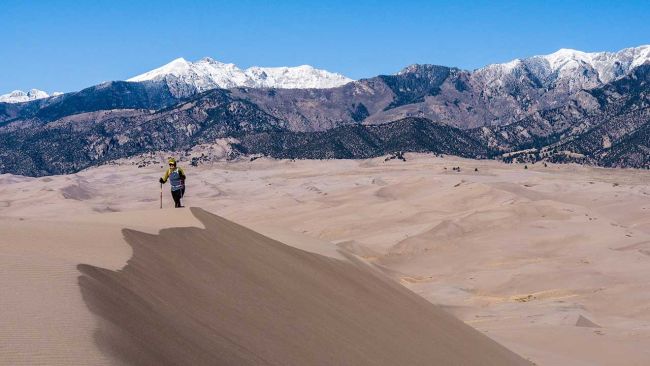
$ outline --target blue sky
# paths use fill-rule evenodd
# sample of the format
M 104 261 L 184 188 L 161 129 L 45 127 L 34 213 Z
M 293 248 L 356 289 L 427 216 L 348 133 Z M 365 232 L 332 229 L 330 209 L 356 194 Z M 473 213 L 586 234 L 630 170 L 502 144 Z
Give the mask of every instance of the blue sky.
M 181 56 L 192 61 L 207 56 L 242 66 L 290 66 L 307 64 L 344 74 L 355 79 L 393 73 L 412 63 L 430 63 L 472 69 L 492 63 L 552 52 L 560 48 L 573 48 L 588 51 L 611 51 L 650 43 L 650 1 L 407 1 L 246 1 L 136 1 L 110 0 L 78 1 L 52 0 L 46 1 L 0 0 L 0 26 L 4 35 L 0 53 L 0 94 L 16 89 L 38 88 L 48 91 L 73 91 L 107 80 L 122 80 L 159 66 Z

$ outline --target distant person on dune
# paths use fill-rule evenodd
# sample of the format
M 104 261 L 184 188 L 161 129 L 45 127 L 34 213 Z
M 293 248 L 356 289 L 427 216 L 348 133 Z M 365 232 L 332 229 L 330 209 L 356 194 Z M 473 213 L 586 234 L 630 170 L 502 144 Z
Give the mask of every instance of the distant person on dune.
M 169 169 L 165 172 L 164 176 L 159 179 L 161 186 L 169 179 L 171 187 L 171 194 L 173 199 L 175 203 L 175 208 L 183 207 L 181 204 L 181 199 L 183 198 L 185 191 L 185 181 L 186 177 L 184 172 L 182 168 L 178 167 L 175 159 L 170 157 L 169 162 Z

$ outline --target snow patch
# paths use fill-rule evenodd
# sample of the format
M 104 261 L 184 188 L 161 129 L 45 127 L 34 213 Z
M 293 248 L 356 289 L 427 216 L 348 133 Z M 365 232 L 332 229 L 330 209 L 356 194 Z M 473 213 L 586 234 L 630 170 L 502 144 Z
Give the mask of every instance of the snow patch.
M 602 145 L 604 149 L 608 149 L 611 148 L 612 145 L 610 137 L 607 135 L 603 135 L 602 140 Z

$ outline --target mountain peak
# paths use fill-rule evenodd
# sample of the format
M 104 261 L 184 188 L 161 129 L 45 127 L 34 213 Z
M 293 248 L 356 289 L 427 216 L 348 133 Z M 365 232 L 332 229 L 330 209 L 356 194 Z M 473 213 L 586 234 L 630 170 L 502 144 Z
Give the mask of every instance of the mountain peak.
M 586 52 L 569 48 L 560 48 L 555 52 L 551 54 L 550 54 L 547 56 L 553 55 L 562 56 L 580 54 L 586 54 Z
M 159 68 L 160 69 L 171 70 L 179 68 L 184 68 L 188 66 L 189 62 L 183 58 L 181 57 L 175 59 Z
M 167 75 L 172 75 L 177 76 L 181 74 L 186 73 L 190 68 L 191 63 L 184 59 L 185 58 L 180 57 L 175 59 L 168 63 L 160 67 L 135 77 L 127 80 L 136 82 L 156 79 L 162 76 Z
M 412 64 L 399 71 L 396 75 L 416 74 L 429 73 L 433 71 L 446 70 L 453 69 L 446 66 L 435 65 L 431 64 Z
M 0 95 L 0 102 L 9 103 L 20 103 L 40 99 L 47 98 L 51 95 L 43 91 L 36 89 L 32 89 L 27 92 L 20 90 L 15 90 L 7 94 Z M 60 93 L 55 93 L 52 95 L 60 95 Z
M 189 62 L 182 57 L 179 57 L 170 62 L 170 64 L 186 64 Z
M 650 61 L 650 46 L 645 45 L 637 47 L 624 49 L 617 52 L 588 52 L 567 48 L 562 48 L 550 54 L 534 56 L 523 59 L 517 59 L 504 63 L 489 65 L 475 71 L 493 85 L 501 85 L 506 79 L 527 73 L 532 74 L 536 79 L 549 84 L 560 82 L 569 85 L 571 89 L 588 89 L 599 86 L 625 76 L 636 67 Z
M 200 92 L 211 89 L 241 87 L 264 88 L 299 89 L 310 88 L 330 88 L 340 86 L 353 80 L 342 75 L 315 68 L 309 65 L 304 65 L 293 67 L 253 67 L 243 70 L 231 63 L 222 63 L 207 56 L 195 62 L 189 62 L 181 57 L 161 67 L 129 79 L 127 81 L 137 82 L 149 80 L 164 81 L 170 85 L 171 89 L 181 94 L 190 92 Z
M 603 83 L 606 83 L 624 76 L 628 74 L 632 69 L 650 60 L 650 47 L 646 46 L 637 47 L 624 49 L 617 52 L 586 52 L 570 49 L 561 49 L 549 55 L 532 57 L 545 60 L 549 63 L 551 70 L 561 76 L 568 77 L 576 77 L 580 69 L 594 72 Z
M 557 70 L 567 66 L 568 63 L 575 63 L 569 66 L 575 66 L 580 63 L 591 64 L 596 56 L 601 55 L 598 53 L 588 53 L 581 51 L 571 49 L 563 48 L 555 52 L 548 55 L 536 56 L 537 57 L 544 59 L 549 62 L 552 69 Z

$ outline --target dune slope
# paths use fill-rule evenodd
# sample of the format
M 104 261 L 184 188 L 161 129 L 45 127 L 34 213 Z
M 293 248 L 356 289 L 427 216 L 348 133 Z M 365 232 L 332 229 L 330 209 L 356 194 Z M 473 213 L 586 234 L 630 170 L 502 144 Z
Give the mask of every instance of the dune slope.
M 117 361 L 131 364 L 256 365 L 528 365 L 528 362 L 455 318 L 364 264 L 343 261 L 307 252 L 288 246 L 200 209 L 193 208 L 192 212 L 204 225 L 205 229 L 193 227 L 162 229 L 158 236 L 129 229 L 124 230 L 125 239 L 133 247 L 133 255 L 124 268 L 117 271 L 81 264 L 79 281 L 84 301 L 100 321 L 95 337 L 99 346 Z

